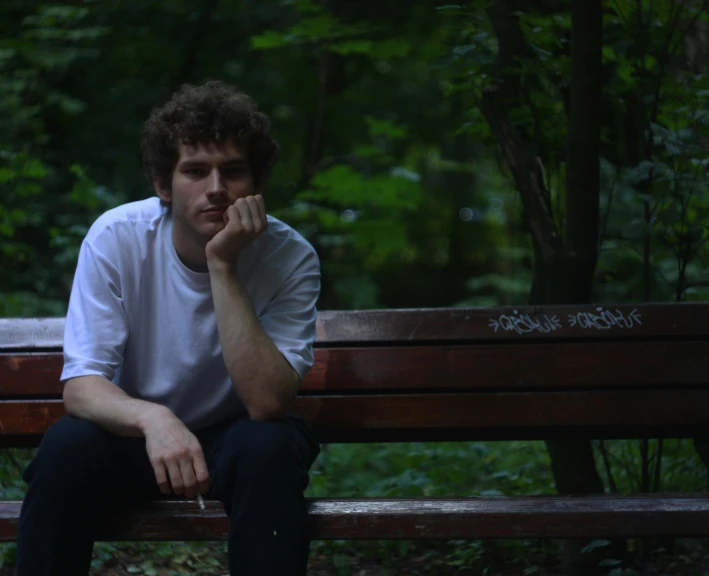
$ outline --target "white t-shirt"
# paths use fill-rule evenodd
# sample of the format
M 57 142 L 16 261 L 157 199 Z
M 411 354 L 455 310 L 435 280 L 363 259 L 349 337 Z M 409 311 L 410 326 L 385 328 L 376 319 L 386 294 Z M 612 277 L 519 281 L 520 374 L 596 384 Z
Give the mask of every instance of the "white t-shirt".
M 131 396 L 167 406 L 191 429 L 216 423 L 245 411 L 232 386 L 221 351 L 209 275 L 190 270 L 180 260 L 172 243 L 172 212 L 155 197 L 114 208 L 100 216 L 92 226 L 82 244 L 68 308 L 64 337 L 64 365 L 61 380 L 88 375 L 100 375 L 115 383 Z M 238 260 L 238 274 L 262 327 L 298 374 L 303 378 L 312 366 L 317 302 L 320 289 L 319 260 L 312 246 L 289 226 L 268 215 L 268 229 L 241 253 Z

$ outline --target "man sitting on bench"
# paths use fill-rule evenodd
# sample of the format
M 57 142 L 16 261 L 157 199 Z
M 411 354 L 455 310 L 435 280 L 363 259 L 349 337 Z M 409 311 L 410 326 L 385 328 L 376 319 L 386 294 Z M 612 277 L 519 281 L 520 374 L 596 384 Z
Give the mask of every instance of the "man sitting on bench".
M 19 519 L 17 563 L 18 576 L 81 575 L 89 572 L 96 527 L 112 510 L 172 494 L 194 499 L 201 493 L 221 501 L 229 518 L 229 573 L 241 576 L 293 575 L 306 573 L 309 544 L 308 517 L 303 493 L 309 481 L 308 472 L 320 449 L 306 422 L 286 412 L 312 362 L 317 300 L 320 288 L 319 260 L 312 246 L 286 224 L 266 214 L 262 193 L 279 149 L 269 130 L 269 120 L 248 96 L 218 81 L 199 86 L 183 86 L 164 107 L 154 110 L 145 124 L 142 147 L 145 169 L 159 196 L 106 211 L 92 226 L 82 244 L 68 308 L 64 338 L 63 394 L 67 415 L 48 430 L 23 477 L 29 486 Z

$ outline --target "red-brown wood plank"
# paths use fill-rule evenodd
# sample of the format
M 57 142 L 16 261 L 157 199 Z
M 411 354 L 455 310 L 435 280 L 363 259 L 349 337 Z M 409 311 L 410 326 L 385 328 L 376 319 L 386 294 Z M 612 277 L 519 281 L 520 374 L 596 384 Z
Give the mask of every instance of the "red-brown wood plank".
M 606 342 L 505 344 L 316 349 L 315 364 L 301 387 L 301 391 L 374 391 L 426 389 L 430 390 L 451 389 L 599 388 L 614 387 L 668 387 L 709 385 L 709 339 L 702 341 L 672 342 Z
M 433 394 L 411 394 L 371 396 L 317 396 L 297 398 L 292 411 L 310 421 L 322 442 L 386 440 L 390 438 L 403 439 L 404 432 L 420 431 L 425 438 L 431 430 L 445 437 L 517 439 L 544 438 L 548 429 L 562 429 L 567 432 L 576 431 L 596 437 L 609 437 L 608 428 L 614 437 L 619 431 L 627 432 L 629 437 L 648 434 L 654 429 L 666 436 L 666 429 L 677 429 L 682 436 L 709 426 L 709 390 L 678 390 L 674 391 L 645 391 L 641 394 L 632 391 L 586 392 Z M 0 434 L 9 436 L 42 434 L 48 426 L 65 412 L 61 401 L 30 401 L 14 400 L 0 403 Z M 436 435 L 427 439 L 443 439 Z
M 618 496 L 479 498 L 412 500 L 371 499 L 365 500 L 314 499 L 308 504 L 315 539 L 480 539 L 634 537 L 658 536 L 709 537 L 709 498 L 705 495 L 688 496 Z M 110 518 L 99 531 L 98 539 L 106 541 L 157 540 L 226 540 L 228 521 L 219 502 L 207 502 L 205 512 L 200 511 L 195 501 L 158 501 L 143 508 L 123 512 Z M 17 524 L 21 503 L 17 501 L 0 502 L 0 541 L 11 541 L 16 538 Z
M 314 366 L 301 387 L 302 392 L 378 391 L 397 390 L 485 389 L 647 387 L 709 386 L 709 339 L 702 341 L 673 342 L 651 341 L 647 342 L 508 344 L 316 349 Z M 0 397 L 61 395 L 61 390 L 58 380 L 63 364 L 61 353 L 42 354 L 0 354 Z
M 66 414 L 62 400 L 32 400 L 28 401 L 14 400 L 0 402 L 0 436 L 40 435 L 44 433 L 50 425 Z
M 569 428 L 602 427 L 709 426 L 709 390 L 679 390 L 675 391 L 645 391 L 641 394 L 631 391 L 583 392 L 426 394 L 412 394 L 372 396 L 342 396 L 302 397 L 297 399 L 293 410 L 324 432 L 367 429 L 373 430 L 430 428 L 435 429 L 526 429 L 556 427 Z
M 342 311 L 322 311 L 318 314 L 316 344 L 322 346 L 343 343 L 368 342 L 467 341 L 496 339 L 615 338 L 709 336 L 709 303 L 645 303 L 643 304 L 497 307 Z M 0 318 L 0 350 L 61 348 L 64 318 Z
M 709 303 L 645 303 L 641 304 L 497 307 L 352 311 L 323 311 L 318 317 L 317 340 L 322 343 L 451 340 L 590 338 L 632 338 L 652 336 L 675 337 L 679 335 L 692 336 L 709 336 Z
M 0 354 L 0 397 L 10 397 L 19 396 L 26 397 L 33 396 L 44 397 L 61 395 L 62 391 L 59 380 L 63 365 L 63 356 L 60 352 L 36 353 L 25 354 Z

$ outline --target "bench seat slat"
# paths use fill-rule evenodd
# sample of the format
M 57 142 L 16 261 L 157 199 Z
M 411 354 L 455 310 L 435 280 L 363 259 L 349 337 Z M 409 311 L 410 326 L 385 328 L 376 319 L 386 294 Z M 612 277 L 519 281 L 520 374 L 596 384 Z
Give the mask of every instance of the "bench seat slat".
M 654 430 L 668 436 L 668 428 L 675 428 L 683 435 L 691 435 L 700 428 L 709 426 L 709 390 L 673 390 L 645 391 L 642 395 L 629 391 L 556 392 L 534 393 L 517 392 L 495 393 L 370 395 L 350 396 L 309 396 L 297 398 L 292 411 L 311 422 L 322 442 L 349 441 L 348 432 L 367 441 L 388 439 L 387 432 L 408 431 L 452 431 L 452 438 L 486 439 L 497 430 L 500 439 L 506 439 L 504 431 L 512 431 L 521 439 L 545 438 L 549 429 L 563 429 L 566 433 L 574 431 L 594 437 L 615 437 L 619 431 L 628 431 L 627 437 L 649 434 Z M 0 436 L 38 435 L 65 413 L 62 400 L 10 400 L 0 403 Z M 362 434 L 369 430 L 375 437 L 368 439 Z M 487 431 L 483 436 L 475 436 L 478 429 Z
M 356 500 L 350 499 L 311 499 L 308 504 L 315 539 L 377 539 L 580 538 L 634 536 L 709 536 L 709 523 L 705 521 L 709 510 L 709 499 L 704 496 L 646 496 L 534 497 L 403 500 L 379 499 Z M 207 510 L 202 513 L 194 501 L 157 501 L 139 509 L 123 512 L 113 517 L 100 529 L 99 540 L 110 541 L 153 540 L 225 540 L 228 526 L 226 516 L 219 502 L 206 502 Z M 0 541 L 15 540 L 21 501 L 0 501 Z
M 563 343 L 491 345 L 316 349 L 314 366 L 302 384 L 301 393 L 343 393 L 350 390 L 380 392 L 401 390 L 484 389 L 585 388 L 632 388 L 697 386 L 709 384 L 709 340 L 678 342 Z M 0 354 L 0 397 L 43 395 L 61 395 L 59 380 L 63 362 L 62 354 L 56 352 L 45 354 Z

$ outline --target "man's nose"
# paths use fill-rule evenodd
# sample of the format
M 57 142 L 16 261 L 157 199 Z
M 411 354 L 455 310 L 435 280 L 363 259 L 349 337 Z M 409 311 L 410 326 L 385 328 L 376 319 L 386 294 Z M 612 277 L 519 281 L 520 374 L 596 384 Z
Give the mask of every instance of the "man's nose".
M 219 170 L 215 168 L 210 174 L 208 180 L 208 185 L 206 193 L 210 196 L 218 195 L 226 193 L 226 187 L 223 179 L 221 174 Z

